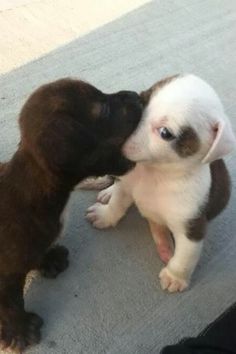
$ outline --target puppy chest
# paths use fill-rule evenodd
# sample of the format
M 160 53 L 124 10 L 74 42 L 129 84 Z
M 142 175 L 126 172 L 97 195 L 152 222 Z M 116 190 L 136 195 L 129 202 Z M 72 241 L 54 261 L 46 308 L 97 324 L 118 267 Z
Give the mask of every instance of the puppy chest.
M 167 195 L 156 186 L 145 184 L 146 185 L 140 184 L 134 189 L 133 198 L 137 207 L 142 215 L 147 218 L 160 223 L 165 222 L 166 216 L 166 207 L 169 203 Z
M 181 220 L 191 219 L 199 211 L 200 199 L 192 190 L 187 190 L 186 186 L 166 184 L 148 184 L 146 183 L 137 185 L 137 188 L 134 188 L 133 198 L 141 214 L 145 217 L 153 221 L 166 224 L 175 223 Z

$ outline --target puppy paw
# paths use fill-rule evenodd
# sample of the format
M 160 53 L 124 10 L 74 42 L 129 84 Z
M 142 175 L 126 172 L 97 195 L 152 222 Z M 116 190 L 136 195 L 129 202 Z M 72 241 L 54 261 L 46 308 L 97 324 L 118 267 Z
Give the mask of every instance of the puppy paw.
M 98 193 L 97 200 L 97 202 L 104 204 L 108 204 L 112 195 L 113 185 L 111 186 L 110 187 L 105 189 Z
M 28 347 L 39 343 L 41 339 L 41 334 L 40 330 L 43 324 L 43 320 L 37 315 L 33 313 L 23 313 L 23 315 L 19 317 L 17 316 L 13 318 L 9 319 L 3 318 L 1 322 L 0 342 L 3 349 L 10 349 L 16 353 L 21 353 Z
M 42 275 L 47 278 L 56 278 L 59 274 L 67 269 L 69 265 L 69 261 L 68 258 L 69 252 L 66 247 L 58 245 L 49 250 L 45 255 L 39 269 Z
M 159 275 L 160 281 L 161 286 L 163 290 L 167 290 L 168 291 L 171 293 L 177 292 L 181 292 L 187 288 L 188 287 L 188 283 L 186 279 L 182 278 L 181 278 L 176 275 L 170 270 L 169 271 L 168 267 L 166 267 L 162 269 Z
M 106 175 L 107 176 L 99 177 L 94 177 L 88 178 L 79 183 L 75 188 L 76 189 L 95 190 L 101 190 L 108 187 L 112 184 L 114 183 L 114 178 L 110 176 Z
M 93 226 L 100 229 L 107 228 L 111 226 L 115 226 L 116 223 L 108 205 L 104 205 L 99 203 L 97 203 L 88 208 L 87 210 L 86 219 L 90 221 Z

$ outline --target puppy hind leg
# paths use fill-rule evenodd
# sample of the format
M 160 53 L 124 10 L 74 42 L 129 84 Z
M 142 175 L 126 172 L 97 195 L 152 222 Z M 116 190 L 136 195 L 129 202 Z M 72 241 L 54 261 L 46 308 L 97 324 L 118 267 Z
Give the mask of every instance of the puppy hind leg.
M 116 183 L 112 186 L 112 192 L 108 204 L 96 203 L 89 208 L 88 207 L 86 218 L 91 222 L 93 226 L 101 229 L 116 225 L 120 219 L 124 216 L 127 210 L 131 205 L 133 201 L 132 196 L 123 189 L 122 182 L 114 182 Z
M 4 276 L 0 276 L 0 320 L 1 324 L 0 339 L 0 344 L 4 349 L 8 348 L 18 353 L 24 351 L 29 346 L 39 343 L 41 338 L 40 328 L 42 327 L 43 321 L 39 316 L 33 313 L 27 312 L 24 309 L 23 291 L 26 274 L 13 274 L 15 275 Z
M 56 245 L 48 250 L 49 251 L 45 254 L 43 259 L 40 265 L 39 270 L 42 275 L 43 276 L 47 278 L 55 278 L 61 273 L 67 269 L 69 265 L 69 261 L 68 257 L 69 253 L 68 249 L 65 247 L 60 245 Z
M 173 240 L 171 236 L 170 232 L 166 226 L 160 225 L 149 220 L 149 225 L 151 232 L 153 238 L 155 242 L 157 247 L 157 251 L 163 263 L 167 264 L 172 257 L 174 253 L 174 247 Z
M 159 276 L 162 289 L 172 292 L 182 291 L 188 287 L 191 276 L 198 262 L 200 257 L 203 244 L 203 240 L 195 241 L 189 239 L 186 234 L 182 233 L 174 234 L 175 240 L 175 249 L 174 256 L 170 260 L 166 267 L 162 269 Z

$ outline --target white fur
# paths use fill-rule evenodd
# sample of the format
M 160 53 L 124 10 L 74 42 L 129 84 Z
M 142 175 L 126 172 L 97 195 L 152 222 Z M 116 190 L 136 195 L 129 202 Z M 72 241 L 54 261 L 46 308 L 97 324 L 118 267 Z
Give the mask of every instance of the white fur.
M 142 121 L 136 132 L 129 138 L 124 147 L 124 153 L 129 159 L 137 162 L 136 167 L 112 186 L 99 194 L 98 201 L 106 201 L 107 205 L 97 203 L 88 210 L 88 218 L 97 228 L 102 228 L 116 225 L 131 204 L 135 203 L 142 215 L 149 220 L 160 225 L 166 225 L 173 234 L 175 241 L 175 254 L 159 275 L 162 288 L 172 292 L 184 290 L 188 285 L 192 274 L 200 257 L 203 242 L 191 241 L 186 235 L 187 231 L 186 226 L 188 221 L 198 216 L 201 208 L 207 200 L 211 183 L 210 168 L 207 162 L 212 161 L 212 156 L 218 158 L 232 150 L 235 145 L 235 139 L 229 122 L 224 112 L 222 104 L 214 91 L 207 83 L 193 75 L 186 75 L 172 81 L 161 89 L 154 92 L 144 113 Z M 163 126 L 168 128 L 177 136 L 185 126 L 190 126 L 197 132 L 200 139 L 200 148 L 194 155 L 184 158 L 179 156 L 168 141 L 161 140 L 158 129 Z M 224 139 L 218 139 L 216 129 L 218 125 L 225 126 Z M 223 145 L 227 141 L 227 148 Z
M 218 144 L 214 144 L 216 136 L 215 129 L 220 124 L 224 126 L 224 141 L 219 141 L 222 145 L 219 152 L 215 158 L 221 157 L 225 154 L 229 153 L 235 145 L 235 138 L 231 127 L 220 100 L 213 89 L 205 82 L 199 78 L 193 75 L 186 75 L 178 78 L 172 81 L 161 89 L 154 93 L 144 113 L 140 128 L 128 140 L 124 147 L 125 155 L 134 161 L 138 161 L 167 162 L 181 162 L 182 165 L 184 161 L 176 155 L 170 145 L 159 137 L 157 129 L 163 126 L 168 128 L 177 136 L 181 131 L 184 126 L 190 126 L 198 133 L 201 140 L 201 149 L 195 157 L 195 161 L 199 160 L 203 161 L 212 147 L 219 149 Z M 225 147 L 224 143 L 228 144 Z M 191 163 L 193 161 L 187 160 Z

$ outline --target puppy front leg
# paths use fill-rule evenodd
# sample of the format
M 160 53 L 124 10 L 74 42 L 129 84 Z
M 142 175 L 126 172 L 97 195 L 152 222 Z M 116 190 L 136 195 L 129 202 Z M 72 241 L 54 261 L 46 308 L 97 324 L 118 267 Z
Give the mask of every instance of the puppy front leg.
M 127 210 L 133 202 L 131 195 L 127 193 L 124 189 L 121 181 L 117 181 L 113 185 L 109 187 L 109 200 L 108 204 L 96 203 L 89 208 L 88 208 L 86 217 L 92 224 L 94 226 L 101 229 L 116 225 L 120 219 L 124 216 Z
M 41 337 L 40 329 L 44 321 L 37 315 L 33 313 L 25 312 L 24 307 L 23 291 L 25 280 L 25 274 L 12 274 L 14 275 L 0 276 L 0 319 L 1 325 L 0 342 L 3 349 L 8 348 L 18 353 L 24 351 L 29 346 L 36 344 L 40 341 Z
M 199 260 L 203 244 L 203 241 L 193 241 L 189 239 L 184 233 L 180 233 L 175 235 L 175 251 L 174 255 L 170 260 L 166 267 L 162 269 L 159 276 L 162 289 L 171 292 L 183 291 L 188 287 L 191 276 Z

